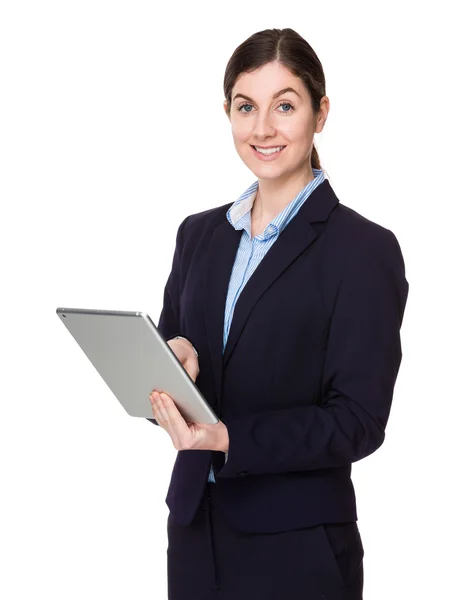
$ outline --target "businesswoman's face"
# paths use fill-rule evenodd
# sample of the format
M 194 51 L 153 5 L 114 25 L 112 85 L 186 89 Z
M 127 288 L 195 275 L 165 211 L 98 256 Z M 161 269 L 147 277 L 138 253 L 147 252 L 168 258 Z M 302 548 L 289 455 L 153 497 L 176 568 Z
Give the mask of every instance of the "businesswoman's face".
M 232 127 L 233 140 L 239 156 L 249 169 L 260 179 L 288 178 L 296 173 L 310 170 L 311 155 L 315 132 L 319 133 L 323 128 L 329 106 L 327 96 L 323 97 L 319 115 L 315 116 L 313 112 L 309 93 L 302 81 L 282 65 L 276 62 L 270 62 L 252 73 L 244 73 L 237 79 L 232 92 L 232 102 L 229 117 Z M 284 147 L 278 152 L 264 154 L 256 150 L 255 146 Z M 223 106 L 227 114 L 227 101 Z

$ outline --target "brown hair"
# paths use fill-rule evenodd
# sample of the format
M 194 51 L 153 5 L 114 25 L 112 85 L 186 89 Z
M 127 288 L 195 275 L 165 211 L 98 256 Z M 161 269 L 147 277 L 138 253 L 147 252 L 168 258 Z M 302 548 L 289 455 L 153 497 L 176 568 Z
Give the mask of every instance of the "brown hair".
M 227 101 L 227 114 L 230 114 L 232 91 L 237 79 L 241 74 L 253 71 L 273 61 L 277 61 L 301 79 L 311 96 L 312 107 L 315 114 L 319 111 L 321 98 L 326 94 L 326 85 L 324 73 L 321 63 L 311 46 L 300 35 L 290 28 L 283 29 L 268 29 L 254 33 L 236 48 L 228 62 L 224 77 L 224 94 Z M 317 150 L 313 144 L 311 159 L 311 168 L 322 169 Z

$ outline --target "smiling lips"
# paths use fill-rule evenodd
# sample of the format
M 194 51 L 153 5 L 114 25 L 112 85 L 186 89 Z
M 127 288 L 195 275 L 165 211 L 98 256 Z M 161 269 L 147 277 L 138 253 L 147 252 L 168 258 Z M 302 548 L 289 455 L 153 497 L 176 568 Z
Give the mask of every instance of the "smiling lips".
M 253 146 L 251 146 L 252 149 L 257 158 L 263 161 L 268 161 L 275 160 L 283 150 L 287 146 L 273 146 L 262 148 L 264 147 L 257 146 L 258 150 Z

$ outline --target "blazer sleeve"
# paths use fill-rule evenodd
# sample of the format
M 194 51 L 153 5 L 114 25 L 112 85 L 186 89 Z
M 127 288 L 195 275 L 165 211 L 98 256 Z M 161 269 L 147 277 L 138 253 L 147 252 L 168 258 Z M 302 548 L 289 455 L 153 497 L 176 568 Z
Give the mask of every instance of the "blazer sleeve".
M 165 286 L 163 298 L 163 305 L 157 327 L 164 338 L 167 341 L 179 335 L 186 337 L 179 327 L 179 306 L 180 284 L 181 261 L 183 245 L 183 231 L 189 216 L 182 221 L 177 230 L 176 241 L 171 270 Z M 151 418 L 146 419 L 159 427 L 159 425 L 155 419 Z
M 349 257 L 338 291 L 331 320 L 323 372 L 321 402 L 300 407 L 265 411 L 244 417 L 224 420 L 229 434 L 229 447 L 227 460 L 217 475 L 219 477 L 235 477 L 240 474 L 250 475 L 332 468 L 353 463 L 371 454 L 383 443 L 396 380 L 402 357 L 400 331 L 409 288 L 405 275 L 404 262 L 397 239 L 389 229 L 382 229 L 382 234 L 353 252 Z

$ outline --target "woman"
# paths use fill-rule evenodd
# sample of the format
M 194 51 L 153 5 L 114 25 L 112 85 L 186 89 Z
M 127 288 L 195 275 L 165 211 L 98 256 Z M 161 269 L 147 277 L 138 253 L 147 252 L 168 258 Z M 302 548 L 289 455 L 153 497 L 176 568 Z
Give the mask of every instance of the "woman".
M 166 501 L 170 509 L 168 524 L 168 600 L 203 600 L 217 597 L 237 600 L 362 599 L 364 548 L 358 531 L 355 495 L 351 479 L 351 464 L 371 454 L 382 444 L 401 358 L 400 330 L 408 292 L 401 249 L 393 233 L 340 203 L 323 172 L 312 138 L 323 129 L 329 110 L 322 65 L 309 44 L 290 28 L 258 31 L 238 47 L 228 63 L 224 81 L 224 109 L 230 121 L 236 150 L 257 179 L 236 202 L 186 217 L 179 227 L 171 272 L 166 285 L 159 329 L 220 419 L 216 425 L 185 422 L 169 395 L 151 392 L 153 422 L 166 430 L 178 452 Z

